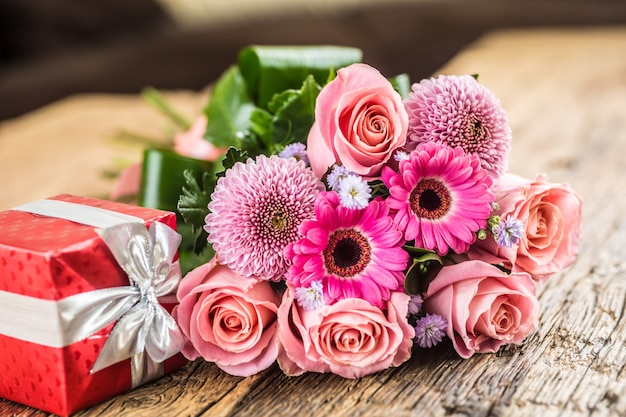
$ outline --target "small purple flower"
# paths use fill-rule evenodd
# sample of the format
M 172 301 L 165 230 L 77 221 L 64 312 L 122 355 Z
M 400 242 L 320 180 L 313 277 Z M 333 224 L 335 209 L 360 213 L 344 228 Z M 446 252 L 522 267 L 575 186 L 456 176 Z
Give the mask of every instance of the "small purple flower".
M 416 335 L 415 338 L 418 345 L 423 348 L 429 348 L 434 346 L 441 342 L 448 324 L 446 320 L 441 316 L 437 314 L 428 314 L 418 320 L 415 327 L 415 331 Z
M 292 157 L 298 160 L 302 160 L 309 167 L 309 161 L 305 145 L 301 143 L 293 143 L 287 146 L 277 155 L 281 158 L 288 158 Z
M 328 186 L 334 191 L 338 191 L 341 180 L 349 176 L 357 175 L 341 165 L 335 165 L 331 171 L 328 175 L 326 179 Z
M 497 224 L 493 226 L 492 231 L 495 239 L 499 246 L 510 248 L 518 243 L 520 239 L 524 237 L 524 226 L 522 222 L 509 216 L 504 220 L 501 219 Z
M 408 312 L 413 315 L 418 314 L 421 308 L 423 303 L 423 299 L 421 295 L 417 294 L 416 295 L 412 295 L 408 306 Z

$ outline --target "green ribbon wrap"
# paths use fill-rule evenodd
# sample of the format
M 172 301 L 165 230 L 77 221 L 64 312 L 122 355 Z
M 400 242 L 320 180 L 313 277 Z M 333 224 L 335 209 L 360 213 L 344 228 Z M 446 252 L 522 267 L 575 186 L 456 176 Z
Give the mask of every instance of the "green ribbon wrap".
M 185 183 L 183 173 L 186 169 L 191 171 L 196 180 L 200 182 L 204 172 L 215 172 L 215 163 L 196 159 L 180 155 L 171 150 L 159 149 L 146 149 L 143 156 L 142 177 L 139 198 L 139 205 L 146 207 L 176 212 L 178 201 Z

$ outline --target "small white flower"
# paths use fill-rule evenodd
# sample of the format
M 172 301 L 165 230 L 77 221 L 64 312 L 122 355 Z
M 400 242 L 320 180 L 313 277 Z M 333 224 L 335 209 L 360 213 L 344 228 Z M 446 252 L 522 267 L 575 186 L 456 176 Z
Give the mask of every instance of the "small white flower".
M 369 204 L 369 200 L 371 196 L 371 189 L 366 181 L 359 176 L 353 175 L 349 175 L 341 180 L 339 183 L 338 192 L 341 201 L 341 205 L 350 209 L 363 209 Z
M 408 160 L 410 158 L 410 154 L 408 152 L 400 150 L 399 150 L 395 152 L 394 157 L 395 161 L 400 162 L 404 160 Z
M 295 290 L 295 297 L 297 302 L 304 310 L 309 311 L 321 308 L 325 305 L 323 293 L 323 286 L 321 281 L 312 281 L 310 288 L 302 287 L 297 287 Z

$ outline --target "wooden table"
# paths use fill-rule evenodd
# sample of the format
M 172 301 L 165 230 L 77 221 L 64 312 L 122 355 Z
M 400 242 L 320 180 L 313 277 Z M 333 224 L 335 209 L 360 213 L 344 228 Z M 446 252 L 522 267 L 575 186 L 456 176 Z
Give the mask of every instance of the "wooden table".
M 539 293 L 542 309 L 539 328 L 521 346 L 463 360 L 444 347 L 417 354 L 405 365 L 357 380 L 345 380 L 337 376 L 313 374 L 290 378 L 282 375 L 276 367 L 251 378 L 230 377 L 211 364 L 196 362 L 169 376 L 81 412 L 78 416 L 222 416 L 243 415 L 266 416 L 341 416 L 595 416 L 626 415 L 626 193 L 626 27 L 492 32 L 466 49 L 440 71 L 447 73 L 480 73 L 480 80 L 500 97 L 510 119 L 514 136 L 511 171 L 529 177 L 545 170 L 554 182 L 569 181 L 584 199 L 584 236 L 579 258 L 571 268 L 551 278 Z M 117 158 L 136 159 L 139 149 L 111 145 L 109 138 L 116 129 L 132 129 L 151 135 L 163 135 L 163 119 L 139 103 L 136 97 L 80 96 L 69 99 L 29 115 L 0 125 L 0 172 L 3 179 L 0 209 L 61 192 L 103 196 L 113 183 L 101 175 Z M 191 115 L 203 102 L 199 94 L 176 91 L 171 97 Z M 48 414 L 0 400 L 0 415 L 37 416 Z

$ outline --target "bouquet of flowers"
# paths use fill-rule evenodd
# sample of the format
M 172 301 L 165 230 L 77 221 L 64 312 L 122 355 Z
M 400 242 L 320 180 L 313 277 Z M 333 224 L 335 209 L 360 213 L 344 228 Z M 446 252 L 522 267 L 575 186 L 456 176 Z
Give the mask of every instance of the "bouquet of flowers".
M 328 371 L 350 379 L 400 365 L 414 355 L 447 339 L 462 358 L 497 350 L 504 345 L 520 343 L 537 327 L 540 309 L 536 291 L 550 276 L 574 263 L 581 234 L 581 198 L 566 184 L 551 183 L 543 173 L 529 180 L 507 172 L 512 135 L 504 110 L 496 96 L 470 75 L 443 75 L 411 84 L 406 74 L 389 78 L 362 61 L 359 49 L 339 47 L 248 47 L 240 53 L 238 63 L 227 70 L 215 85 L 203 118 L 193 127 L 183 153 L 188 156 L 209 155 L 210 169 L 182 174 L 185 182 L 176 208 L 192 232 L 183 238 L 190 241 L 197 261 L 182 280 L 177 295 L 180 304 L 172 313 L 187 339 L 183 352 L 189 360 L 201 357 L 233 375 L 249 376 L 277 362 L 286 375 Z

